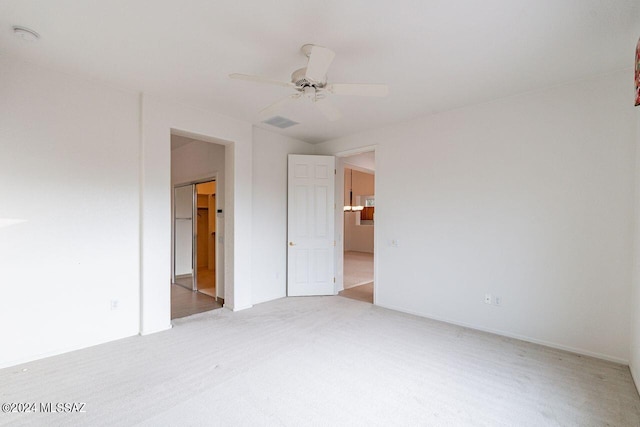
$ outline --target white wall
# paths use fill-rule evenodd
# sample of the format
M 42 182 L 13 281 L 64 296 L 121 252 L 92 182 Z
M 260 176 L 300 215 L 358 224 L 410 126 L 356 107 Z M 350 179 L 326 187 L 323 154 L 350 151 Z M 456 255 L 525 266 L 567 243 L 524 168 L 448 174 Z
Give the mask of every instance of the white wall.
M 344 212 L 344 250 L 370 253 L 374 253 L 374 225 L 363 225 L 357 224 L 357 218 L 359 214 L 356 212 Z
M 634 186 L 634 121 L 628 70 L 543 91 L 456 110 L 319 144 L 317 154 L 335 153 L 376 144 L 376 300 L 379 305 L 624 362 L 629 358 L 630 293 Z M 502 297 L 502 307 L 483 304 L 485 292 Z M 400 240 L 397 248 L 390 245 L 391 238 Z
M 538 93 L 471 107 L 321 144 L 316 150 L 320 154 L 377 144 L 376 223 L 378 227 L 377 302 L 383 305 L 618 360 L 629 360 L 635 125 L 627 71 Z M 148 96 L 142 97 L 29 65 L 6 56 L 0 56 L 0 201 L 0 225 L 19 218 L 26 222 L 0 228 L 0 257 L 4 295 L 0 302 L 0 330 L 6 344 L 0 354 L 1 367 L 142 332 L 148 333 L 170 327 L 170 133 L 175 128 L 184 135 L 213 137 L 225 141 L 227 248 L 227 285 L 232 284 L 229 308 L 238 309 L 283 295 L 285 275 L 275 277 L 285 264 L 283 198 L 286 193 L 284 168 L 270 162 L 290 152 L 307 152 L 308 145 L 253 129 L 251 125 L 221 115 Z M 637 372 L 639 348 L 638 329 L 634 328 L 631 367 Z M 501 308 L 482 304 L 485 291 L 504 298 Z M 416 223 L 414 210 L 395 208 L 414 201 L 422 219 Z M 277 247 L 271 262 L 253 258 Z M 638 292 L 634 293 L 634 325 L 638 325 Z M 277 141 L 287 141 L 281 156 L 267 147 L 281 147 Z M 265 206 L 269 214 L 258 214 L 251 202 Z M 253 237 L 253 225 L 268 234 L 264 237 Z M 389 247 L 391 238 L 400 239 L 400 248 Z
M 287 154 L 312 154 L 313 146 L 304 142 L 254 127 L 253 136 L 253 212 L 253 243 L 252 302 L 254 304 L 286 296 L 287 216 Z
M 223 218 L 217 218 L 216 225 L 216 273 L 217 277 L 216 288 L 216 293 L 218 297 L 224 298 L 224 253 L 224 240 L 225 232 L 224 228 L 225 196 L 225 145 L 195 140 L 188 144 L 171 151 L 171 174 L 172 188 L 176 185 L 213 177 L 217 177 L 216 198 L 216 209 L 223 209 Z M 193 231 L 189 229 L 189 237 Z M 189 270 L 192 268 L 189 261 Z
M 104 87 L 62 74 L 53 73 L 6 56 L 0 56 L 0 225 L 5 218 L 22 219 L 23 223 L 0 228 L 0 282 L 2 286 L 0 305 L 1 367 L 136 334 L 139 326 L 139 174 L 138 166 L 139 102 L 138 95 Z M 117 301 L 117 308 L 111 309 L 111 300 Z
M 187 183 L 201 179 L 211 177 L 218 173 L 218 187 L 216 190 L 217 201 L 224 200 L 224 181 L 225 149 L 224 145 L 201 141 L 196 140 L 171 152 L 171 175 L 172 185 Z
M 286 243 L 286 153 L 311 153 L 311 145 L 257 129 L 254 142 L 252 124 L 152 96 L 123 91 L 21 62 L 7 56 L 0 56 L 0 255 L 3 295 L 0 299 L 0 330 L 6 344 L 0 354 L 1 367 L 141 333 L 146 334 L 170 328 L 171 194 L 170 134 L 225 144 L 223 187 L 225 210 L 225 307 L 235 310 L 251 307 L 253 301 L 259 302 L 285 295 Z M 253 239 L 253 150 L 256 146 L 257 200 L 264 210 L 255 220 L 261 228 Z M 252 253 L 262 254 L 254 267 Z M 206 160 L 211 172 L 218 168 Z M 264 275 L 269 278 L 253 286 Z

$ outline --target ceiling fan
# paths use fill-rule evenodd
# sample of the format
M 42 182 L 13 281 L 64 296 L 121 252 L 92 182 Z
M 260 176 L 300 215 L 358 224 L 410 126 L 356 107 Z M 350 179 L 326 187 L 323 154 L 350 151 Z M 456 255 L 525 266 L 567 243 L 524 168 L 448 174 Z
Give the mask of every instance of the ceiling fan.
M 340 119 L 343 115 L 335 106 L 328 101 L 327 97 L 331 95 L 338 95 L 383 97 L 388 94 L 388 86 L 384 84 L 327 83 L 327 72 L 336 54 L 327 48 L 311 44 L 304 44 L 301 49 L 302 53 L 309 58 L 306 67 L 294 71 L 291 76 L 291 82 L 284 82 L 264 77 L 258 76 L 234 73 L 229 75 L 230 78 L 280 86 L 295 89 L 294 93 L 274 103 L 260 111 L 259 116 L 260 121 L 273 117 L 288 104 L 304 100 L 311 101 L 328 120 L 333 121 Z

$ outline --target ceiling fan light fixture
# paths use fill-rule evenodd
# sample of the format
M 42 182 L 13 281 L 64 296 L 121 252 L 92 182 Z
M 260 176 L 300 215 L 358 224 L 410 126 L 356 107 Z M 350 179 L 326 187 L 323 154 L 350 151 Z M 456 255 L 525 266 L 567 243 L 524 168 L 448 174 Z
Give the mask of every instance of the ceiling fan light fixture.
M 316 94 L 316 90 L 314 87 L 308 86 L 304 88 L 304 94 L 306 98 L 313 100 L 315 100 Z

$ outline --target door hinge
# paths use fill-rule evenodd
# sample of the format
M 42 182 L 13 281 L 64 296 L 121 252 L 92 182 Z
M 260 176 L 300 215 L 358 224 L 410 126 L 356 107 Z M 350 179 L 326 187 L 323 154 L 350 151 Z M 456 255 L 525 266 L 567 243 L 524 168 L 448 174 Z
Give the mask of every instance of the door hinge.
M 335 276 L 333 279 L 333 283 L 336 283 L 336 279 Z
M 334 175 L 337 175 L 337 169 L 334 169 Z
M 334 239 L 333 244 L 334 248 L 336 246 L 336 242 Z

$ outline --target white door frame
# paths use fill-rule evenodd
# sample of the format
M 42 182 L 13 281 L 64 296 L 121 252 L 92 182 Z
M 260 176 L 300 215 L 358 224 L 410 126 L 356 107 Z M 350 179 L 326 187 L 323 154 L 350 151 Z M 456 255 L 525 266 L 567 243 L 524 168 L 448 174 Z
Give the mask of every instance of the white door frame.
M 239 121 L 205 109 L 193 107 L 157 96 L 141 93 L 139 99 L 139 221 L 139 248 L 140 254 L 138 279 L 139 285 L 139 333 L 145 335 L 171 328 L 170 286 L 171 240 L 171 195 L 170 160 L 171 152 L 170 135 L 174 134 L 225 145 L 225 174 L 224 178 L 225 198 L 225 267 L 224 271 L 225 295 L 224 307 L 236 311 L 252 308 L 252 249 L 252 192 L 253 128 L 250 123 Z
M 377 145 L 370 145 L 335 153 L 337 174 L 335 183 L 336 187 L 336 202 L 340 194 L 340 209 L 336 209 L 335 230 L 337 245 L 335 265 L 336 265 L 336 294 L 340 291 L 344 289 L 344 213 L 342 207 L 345 198 L 344 181 L 344 158 L 350 156 L 367 152 L 374 152 L 375 159 L 374 188 L 378 189 L 378 164 Z M 374 275 L 373 298 L 373 304 L 375 305 L 380 284 L 378 278 L 378 261 L 380 242 L 378 228 L 374 223 Z M 376 206 L 378 203 L 378 197 L 376 193 Z

